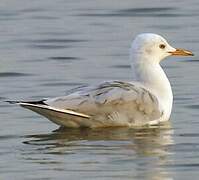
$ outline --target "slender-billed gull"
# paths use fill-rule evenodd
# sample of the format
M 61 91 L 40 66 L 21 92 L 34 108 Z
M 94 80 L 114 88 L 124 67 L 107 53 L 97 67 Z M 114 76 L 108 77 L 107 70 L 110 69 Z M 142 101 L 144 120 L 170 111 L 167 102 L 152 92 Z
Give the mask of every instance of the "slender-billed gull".
M 68 94 L 61 97 L 51 98 L 33 102 L 27 101 L 10 101 L 10 102 L 19 104 L 23 107 L 31 110 L 46 117 L 53 122 L 62 126 L 75 128 L 82 127 L 88 127 L 93 128 L 98 127 L 121 126 L 128 126 L 130 127 L 148 125 L 154 125 L 169 120 L 172 108 L 173 96 L 169 80 L 161 67 L 159 63 L 165 58 L 172 55 L 175 56 L 193 56 L 193 53 L 187 50 L 174 48 L 168 44 L 166 40 L 159 35 L 150 33 L 144 33 L 138 35 L 133 42 L 130 49 L 130 56 L 131 64 L 135 77 L 135 81 L 131 82 L 113 81 L 109 81 L 93 86 L 87 86 L 76 88 L 68 92 Z

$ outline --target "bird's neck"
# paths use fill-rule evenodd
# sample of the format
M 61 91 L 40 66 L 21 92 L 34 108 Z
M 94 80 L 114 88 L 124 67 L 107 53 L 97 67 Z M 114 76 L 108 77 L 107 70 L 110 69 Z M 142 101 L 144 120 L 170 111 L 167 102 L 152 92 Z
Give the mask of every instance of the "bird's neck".
M 164 109 L 167 109 L 168 113 L 167 111 L 168 116 L 170 115 L 173 101 L 173 96 L 172 91 L 169 80 L 161 67 L 158 63 L 150 63 L 154 61 L 152 60 L 148 61 L 150 60 L 148 58 L 144 59 L 144 58 L 140 60 L 140 57 L 138 57 L 139 59 L 137 62 L 135 58 L 132 64 L 133 71 L 135 76 L 136 80 L 137 81 L 142 84 L 150 90 L 155 96 L 157 96 Z

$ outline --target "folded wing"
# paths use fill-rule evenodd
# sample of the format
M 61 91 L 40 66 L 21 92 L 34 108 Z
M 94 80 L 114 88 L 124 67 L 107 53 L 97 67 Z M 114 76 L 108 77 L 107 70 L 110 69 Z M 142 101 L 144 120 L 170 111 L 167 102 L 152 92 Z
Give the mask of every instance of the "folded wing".
M 118 81 L 112 81 L 110 82 L 105 82 L 97 86 L 91 87 L 81 87 L 77 89 L 76 88 L 74 92 L 70 91 L 68 95 L 56 98 L 46 100 L 44 102 L 47 106 L 64 111 L 65 110 L 78 113 L 88 117 L 86 121 L 84 117 L 80 123 L 83 127 L 84 123 L 90 126 L 94 126 L 133 125 L 143 125 L 149 122 L 160 118 L 163 112 L 161 110 L 157 98 L 148 90 L 138 84 L 136 84 Z M 72 121 L 73 117 L 72 119 L 71 115 L 69 120 Z

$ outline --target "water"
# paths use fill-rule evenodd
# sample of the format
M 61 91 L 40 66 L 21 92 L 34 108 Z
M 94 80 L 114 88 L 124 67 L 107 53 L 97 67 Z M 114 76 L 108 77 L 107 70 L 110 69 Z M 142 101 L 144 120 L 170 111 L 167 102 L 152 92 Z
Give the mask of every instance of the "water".
M 199 157 L 199 122 L 198 118 L 199 112 L 199 84 L 198 77 L 199 61 L 198 57 L 199 29 L 198 14 L 199 2 L 192 0 L 188 1 L 154 0 L 149 1 L 129 0 L 124 1 L 116 0 L 75 0 L 47 0 L 43 1 L 35 0 L 12 0 L 8 1 L 2 0 L 0 4 L 0 116 L 1 123 L 0 132 L 0 179 L 32 180 L 61 179 L 162 179 L 198 179 Z M 165 127 L 158 127 L 151 129 L 134 129 L 120 128 L 89 130 L 57 130 L 57 126 L 46 119 L 26 110 L 16 106 L 9 105 L 2 101 L 24 99 L 34 100 L 46 97 L 52 97 L 65 94 L 66 90 L 85 84 L 91 84 L 108 79 L 131 80 L 131 72 L 128 59 L 128 51 L 132 38 L 137 34 L 142 32 L 151 32 L 162 34 L 173 46 L 190 49 L 195 53 L 195 57 L 179 58 L 171 58 L 163 62 L 162 65 L 167 73 L 171 82 L 175 99 L 170 123 Z

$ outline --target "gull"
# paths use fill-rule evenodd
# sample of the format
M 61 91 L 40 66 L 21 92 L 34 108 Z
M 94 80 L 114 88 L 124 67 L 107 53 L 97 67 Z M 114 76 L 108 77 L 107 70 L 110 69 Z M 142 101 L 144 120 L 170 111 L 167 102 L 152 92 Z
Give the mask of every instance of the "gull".
M 133 127 L 149 125 L 155 125 L 169 120 L 172 108 L 173 100 L 173 96 L 170 83 L 166 75 L 160 65 L 160 62 L 168 56 L 193 56 L 193 52 L 183 49 L 173 48 L 162 36 L 151 33 L 143 33 L 138 35 L 137 35 L 132 44 L 130 50 L 130 56 L 131 66 L 135 77 L 134 81 L 130 82 L 116 81 L 118 80 L 102 82 L 102 83 L 96 85 L 79 87 L 68 91 L 65 96 L 40 100 L 38 101 L 8 101 L 11 103 L 16 103 L 23 107 L 31 110 L 47 118 L 58 125 L 65 127 L 74 128 L 87 127 L 92 128 L 103 127 L 124 126 Z

